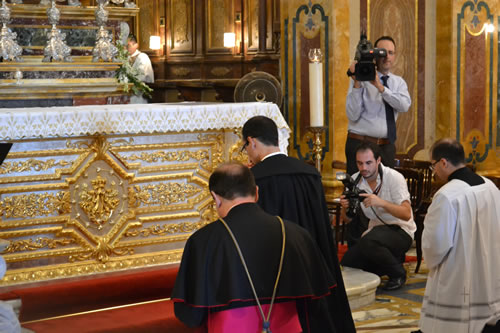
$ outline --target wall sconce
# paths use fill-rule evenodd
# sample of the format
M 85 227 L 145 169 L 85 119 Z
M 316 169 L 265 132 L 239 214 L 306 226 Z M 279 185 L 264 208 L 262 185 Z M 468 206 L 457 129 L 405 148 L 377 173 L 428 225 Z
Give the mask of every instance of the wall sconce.
M 493 33 L 495 30 L 495 26 L 493 24 L 489 23 L 485 23 L 484 26 L 485 32 L 488 33 Z
M 235 33 L 224 33 L 224 47 L 229 48 L 235 47 L 236 43 L 236 37 Z
M 161 40 L 160 36 L 150 36 L 150 40 L 149 47 L 151 50 L 160 50 L 161 48 Z

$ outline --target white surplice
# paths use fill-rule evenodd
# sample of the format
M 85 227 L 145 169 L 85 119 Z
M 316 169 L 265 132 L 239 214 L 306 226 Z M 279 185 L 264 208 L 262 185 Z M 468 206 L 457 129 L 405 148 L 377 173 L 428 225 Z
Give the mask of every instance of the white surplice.
M 146 83 L 154 83 L 154 73 L 150 59 L 147 54 L 136 50 L 131 56 L 132 59 L 134 59 L 132 66 L 135 70 L 136 69 L 139 73 L 138 79 Z M 147 104 L 147 99 L 145 99 L 142 94 L 138 95 L 132 95 L 130 100 L 130 104 Z
M 423 333 L 480 333 L 486 324 L 495 324 L 500 318 L 500 190 L 489 180 L 485 178 L 485 184 L 470 186 L 462 180 L 455 179 L 450 181 L 439 190 L 434 197 L 425 219 L 422 240 L 423 256 L 429 271 L 420 320 L 420 326 Z

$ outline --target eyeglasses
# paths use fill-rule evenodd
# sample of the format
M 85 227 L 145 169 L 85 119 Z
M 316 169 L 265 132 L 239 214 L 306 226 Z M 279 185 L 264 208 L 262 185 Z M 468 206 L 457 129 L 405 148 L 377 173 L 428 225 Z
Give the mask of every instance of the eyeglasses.
M 250 142 L 249 143 L 248 139 L 245 139 L 245 141 L 241 149 L 241 153 L 242 152 L 246 149 Z M 248 136 L 254 139 L 256 138 L 260 138 L 257 136 Z
M 242 147 L 240 152 L 243 152 L 245 150 L 249 143 L 248 141 L 245 141 L 244 145 Z
M 438 160 L 437 160 L 433 163 L 431 163 L 430 168 L 433 172 L 435 169 L 435 165 L 442 160 L 440 159 Z

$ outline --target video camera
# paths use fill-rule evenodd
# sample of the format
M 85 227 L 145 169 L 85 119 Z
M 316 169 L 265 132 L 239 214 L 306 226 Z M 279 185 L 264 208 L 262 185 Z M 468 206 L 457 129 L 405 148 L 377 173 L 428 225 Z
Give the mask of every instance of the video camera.
M 377 58 L 383 58 L 387 56 L 387 50 L 383 48 L 373 48 L 372 43 L 369 41 L 364 33 L 362 33 L 356 49 L 355 59 L 357 62 L 355 66 L 355 71 L 353 74 L 349 69 L 347 73 L 348 77 L 354 75 L 357 81 L 371 81 L 375 80 L 376 70 L 376 65 L 374 61 Z
M 349 174 L 342 172 L 336 172 L 336 179 L 343 182 L 344 188 L 343 194 L 349 202 L 349 205 L 346 214 L 349 218 L 353 218 L 357 215 L 360 208 L 360 203 L 366 198 L 359 195 L 368 192 L 361 190 L 356 186 L 357 182 L 353 180 Z

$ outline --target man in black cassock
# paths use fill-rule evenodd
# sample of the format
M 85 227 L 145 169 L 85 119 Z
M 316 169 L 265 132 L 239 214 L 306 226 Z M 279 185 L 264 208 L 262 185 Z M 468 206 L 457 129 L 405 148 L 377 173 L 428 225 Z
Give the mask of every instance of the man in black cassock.
M 269 304 L 272 297 L 281 258 L 283 258 L 281 271 L 276 290 L 276 296 L 270 319 L 272 333 L 311 332 L 343 332 L 334 328 L 328 303 L 325 298 L 336 289 L 335 280 L 317 246 L 307 231 L 297 225 L 266 213 L 256 204 L 258 193 L 252 173 L 246 166 L 238 163 L 227 163 L 216 169 L 209 179 L 209 188 L 215 202 L 220 219 L 211 223 L 194 233 L 187 241 L 172 295 L 176 317 L 190 327 L 205 325 L 208 332 L 260 332 L 262 328 L 261 316 L 255 310 L 256 301 L 243 265 L 234 243 L 224 223 L 229 227 L 240 248 L 261 304 Z
M 356 332 L 350 309 L 334 243 L 333 235 L 320 174 L 314 167 L 298 159 L 286 156 L 279 148 L 278 129 L 273 120 L 264 116 L 254 116 L 243 125 L 242 136 L 245 143 L 244 148 L 247 152 L 259 192 L 258 204 L 269 214 L 281 216 L 307 229 L 318 245 L 329 267 L 337 282 L 337 288 L 330 298 L 335 309 L 332 315 L 338 332 Z

